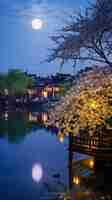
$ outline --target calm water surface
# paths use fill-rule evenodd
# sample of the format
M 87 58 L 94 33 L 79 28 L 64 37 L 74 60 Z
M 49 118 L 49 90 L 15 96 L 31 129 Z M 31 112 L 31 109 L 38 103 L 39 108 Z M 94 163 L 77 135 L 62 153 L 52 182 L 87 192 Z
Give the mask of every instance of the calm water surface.
M 0 123 L 0 199 L 7 200 L 25 199 L 30 200 L 49 199 L 47 200 L 60 199 L 65 199 L 60 196 L 62 196 L 69 193 L 70 181 L 70 163 L 68 150 L 68 141 L 66 137 L 62 144 L 59 139 L 55 133 L 48 130 L 41 126 L 41 122 L 45 122 L 47 118 L 47 113 L 17 113 L 6 113 L 1 114 Z M 95 194 L 91 189 L 91 191 L 84 189 L 87 188 L 83 185 L 79 187 L 76 180 L 75 190 L 78 195 L 81 191 L 90 193 L 89 199 L 95 199 Z M 76 171 L 81 171 L 79 168 L 79 160 L 92 158 L 76 153 L 74 155 L 74 160 L 78 162 Z M 91 170 L 82 168 L 83 173 L 88 177 L 91 172 Z M 82 196 L 78 197 L 73 197 L 73 199 L 82 199 Z

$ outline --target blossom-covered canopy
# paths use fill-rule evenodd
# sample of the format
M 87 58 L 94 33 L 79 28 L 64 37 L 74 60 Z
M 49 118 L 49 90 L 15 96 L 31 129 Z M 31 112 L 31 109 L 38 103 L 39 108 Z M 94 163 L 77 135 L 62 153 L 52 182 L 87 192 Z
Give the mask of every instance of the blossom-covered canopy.
M 106 128 L 111 129 L 111 123 L 107 122 L 111 122 L 112 114 L 112 68 L 107 66 L 105 67 L 101 67 L 95 66 L 91 68 L 91 69 L 83 71 L 84 72 L 77 74 L 79 75 L 75 78 L 73 87 L 67 93 L 65 97 L 62 97 L 61 101 L 55 105 L 55 107 L 51 110 L 49 122 L 48 123 L 49 125 L 57 127 L 61 132 L 66 133 L 73 132 L 71 133 L 76 134 L 80 132 L 80 130 L 88 130 L 89 133 L 93 134 L 97 129 L 99 127 L 105 126 Z

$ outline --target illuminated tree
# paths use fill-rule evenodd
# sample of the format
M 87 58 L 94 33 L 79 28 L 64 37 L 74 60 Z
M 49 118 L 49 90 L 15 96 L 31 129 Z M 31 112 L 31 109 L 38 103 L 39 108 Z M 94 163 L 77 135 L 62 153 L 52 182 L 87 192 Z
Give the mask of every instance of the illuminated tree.
M 111 129 L 112 127 L 110 122 L 112 117 L 112 71 L 111 67 L 98 67 L 96 66 L 86 72 L 81 73 L 78 79 L 75 80 L 74 85 L 68 93 L 61 100 L 55 107 L 51 112 L 50 119 L 48 124 L 58 127 L 61 135 L 63 132 L 63 134 L 71 132 L 75 134 L 79 133 L 82 130 L 84 130 L 92 135 L 93 134 L 100 128 L 100 129 L 104 127 L 107 129 Z

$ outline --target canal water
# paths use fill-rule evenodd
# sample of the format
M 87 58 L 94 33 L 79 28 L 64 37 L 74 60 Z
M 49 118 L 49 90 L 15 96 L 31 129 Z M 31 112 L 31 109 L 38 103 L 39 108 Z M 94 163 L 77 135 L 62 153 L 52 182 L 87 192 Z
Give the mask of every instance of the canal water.
M 74 198 L 72 195 L 71 199 L 86 199 L 90 200 L 95 199 L 98 193 L 93 190 L 92 187 L 88 189 L 87 184 L 82 183 L 79 176 L 84 175 L 88 178 L 92 172 L 93 159 L 87 156 L 76 153 L 74 155 L 74 166 L 71 170 L 70 156 L 68 150 L 68 138 L 64 138 L 64 140 L 60 140 L 55 132 L 46 129 L 42 124 L 47 120 L 48 114 L 45 112 L 16 112 L 10 113 L 6 112 L 1 114 L 0 119 L 0 200 L 39 200 L 43 199 L 47 200 L 62 199 L 67 199 L 71 194 L 70 189 L 71 172 L 74 170 L 72 179 L 74 183 L 74 188 L 73 192 Z M 87 168 L 83 166 L 84 161 L 87 165 Z M 88 167 L 88 163 L 90 163 L 90 168 Z M 90 195 L 88 197 L 84 195 Z

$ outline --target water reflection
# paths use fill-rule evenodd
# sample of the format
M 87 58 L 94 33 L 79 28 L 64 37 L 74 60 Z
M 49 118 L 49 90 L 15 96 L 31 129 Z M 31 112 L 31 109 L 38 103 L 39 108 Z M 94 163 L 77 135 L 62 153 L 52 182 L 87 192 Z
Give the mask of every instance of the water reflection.
M 99 160 L 96 156 L 95 158 L 86 156 L 82 157 L 77 157 L 78 154 L 72 152 L 72 141 L 70 137 L 66 136 L 65 138 L 61 133 L 57 134 L 58 133 L 54 134 L 53 129 L 52 132 L 47 132 L 47 134 L 52 133 L 54 139 L 57 135 L 57 140 L 53 143 L 53 147 L 51 141 L 50 146 L 48 140 L 50 140 L 49 136 L 44 136 L 43 136 L 41 140 L 35 140 L 34 136 L 35 144 L 30 137 L 30 152 L 28 156 L 30 157 L 32 147 L 35 146 L 36 150 L 32 153 L 32 157 L 36 160 L 31 163 L 30 170 L 31 178 L 36 186 L 37 187 L 41 183 L 43 187 L 42 192 L 47 191 L 47 199 L 51 199 L 70 200 L 98 200 L 102 199 L 106 200 L 110 200 L 112 196 L 111 192 L 112 188 L 112 177 L 111 173 L 112 169 L 112 163 L 109 159 L 109 162 L 104 160 Z M 9 112 L 2 113 L 0 117 L 0 137 L 5 139 L 10 143 L 21 143 L 22 139 L 27 135 L 38 130 L 42 130 L 44 128 L 44 124 L 48 118 L 48 113 L 43 111 L 41 112 L 13 112 L 7 113 Z M 68 174 L 68 182 L 66 182 L 62 175 L 62 171 L 58 170 L 61 168 L 57 168 L 61 165 L 62 156 L 56 164 L 55 162 L 56 158 L 60 157 L 61 152 L 58 148 L 57 142 L 58 141 L 61 142 L 60 146 L 62 145 L 63 152 L 66 153 L 68 158 L 66 166 L 66 170 Z M 47 169 L 43 169 L 45 164 L 49 168 L 51 168 L 51 161 L 55 163 L 57 171 L 52 170 L 54 169 L 49 170 L 49 172 L 46 177 L 44 180 L 44 172 L 45 174 Z M 45 163 L 41 163 L 41 161 L 44 157 L 44 154 L 49 156 L 45 158 Z M 52 155 L 52 157 L 49 157 L 51 151 L 52 154 L 53 148 L 56 149 Z M 27 155 L 27 150 L 25 150 L 21 153 Z M 40 157 L 39 163 L 37 162 L 36 158 Z M 44 146 L 43 143 L 44 137 L 45 137 Z M 37 148 L 40 144 L 40 149 Z M 37 131 L 35 135 L 39 133 Z M 48 143 L 45 147 L 45 145 L 48 141 Z M 46 193 L 44 196 L 46 199 Z M 65 143 L 66 139 L 68 142 Z M 25 167 L 27 165 L 25 162 Z M 63 167 L 63 171 L 65 170 Z M 41 144 L 38 143 L 41 142 Z
M 48 113 L 47 112 L 43 112 L 39 113 L 40 112 L 34 113 L 29 112 L 29 122 L 36 122 L 40 124 L 40 123 L 43 124 L 48 120 Z
M 2 137 L 7 138 L 10 143 L 17 143 L 21 141 L 24 137 L 25 135 L 29 134 L 33 131 L 35 131 L 44 127 L 44 124 L 48 118 L 48 113 L 46 112 L 5 112 L 0 114 L 0 137 Z
M 76 160 L 73 156 L 77 153 L 73 153 L 72 148 L 71 150 L 72 145 L 72 141 L 70 136 L 69 139 L 69 150 L 68 155 L 69 159 L 68 161 L 69 165 L 68 169 L 69 173 L 69 183 L 70 199 L 74 199 L 72 198 L 75 197 L 76 193 L 80 196 L 76 198 L 79 199 L 83 199 L 88 196 L 89 200 L 90 198 L 91 200 L 94 195 L 94 199 L 111 199 L 112 197 L 112 177 L 111 173 L 112 165 L 112 160 L 102 160 L 104 159 L 99 160 L 96 155 L 96 157 L 91 157 L 87 159 L 82 159 Z
M 32 178 L 35 182 L 39 183 L 41 180 L 43 176 L 43 170 L 41 165 L 37 163 L 33 165 L 32 170 Z
M 78 159 L 76 157 L 77 153 L 72 151 L 72 141 L 70 135 L 68 138 L 69 141 L 67 151 L 68 149 L 68 184 L 66 184 L 62 181 L 60 176 L 58 176 L 59 180 L 57 184 L 63 186 L 63 193 L 59 194 L 58 199 L 65 200 L 65 199 L 74 200 L 98 200 L 102 199 L 104 200 L 108 200 L 112 199 L 112 177 L 111 173 L 112 167 L 112 160 L 105 160 L 102 158 L 100 159 L 96 157 L 98 156 L 92 157 L 90 157 Z M 60 142 L 63 142 L 64 138 L 59 133 L 58 138 Z M 63 138 L 60 140 L 61 136 Z

